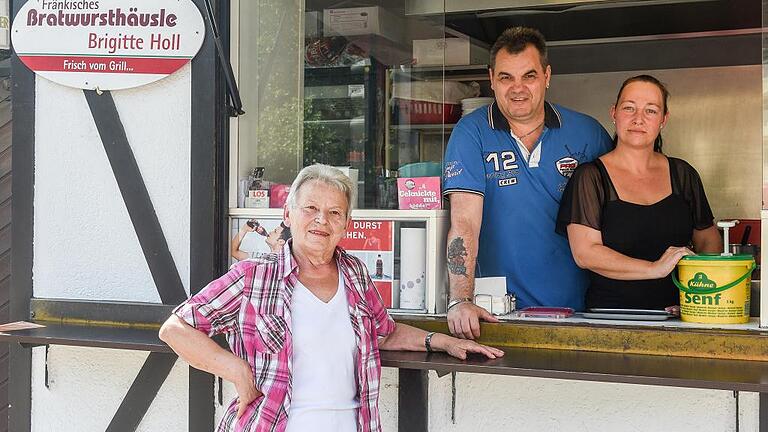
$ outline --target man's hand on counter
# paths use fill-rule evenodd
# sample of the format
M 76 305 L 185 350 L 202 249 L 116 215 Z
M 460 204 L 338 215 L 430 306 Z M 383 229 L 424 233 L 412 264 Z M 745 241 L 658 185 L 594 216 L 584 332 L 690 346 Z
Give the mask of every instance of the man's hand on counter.
M 467 339 L 475 339 L 480 337 L 480 320 L 491 322 L 499 322 L 499 320 L 486 310 L 470 302 L 464 302 L 453 307 L 448 311 L 447 316 L 448 325 L 450 332 L 458 338 Z

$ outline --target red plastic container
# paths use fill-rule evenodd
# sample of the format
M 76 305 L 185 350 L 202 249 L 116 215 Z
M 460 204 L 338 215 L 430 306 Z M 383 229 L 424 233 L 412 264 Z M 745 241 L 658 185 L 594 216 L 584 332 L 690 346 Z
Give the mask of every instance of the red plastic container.
M 518 312 L 518 315 L 522 317 L 554 318 L 567 318 L 573 315 L 574 309 L 567 307 L 552 307 L 530 306 L 532 307 L 527 307 Z
M 284 184 L 272 184 L 270 187 L 270 208 L 282 208 L 286 202 L 288 193 L 290 189 L 290 185 Z
M 460 104 L 440 103 L 424 101 L 395 98 L 395 103 L 396 115 L 399 124 L 438 124 L 443 123 L 452 124 L 457 122 L 461 118 L 462 110 Z

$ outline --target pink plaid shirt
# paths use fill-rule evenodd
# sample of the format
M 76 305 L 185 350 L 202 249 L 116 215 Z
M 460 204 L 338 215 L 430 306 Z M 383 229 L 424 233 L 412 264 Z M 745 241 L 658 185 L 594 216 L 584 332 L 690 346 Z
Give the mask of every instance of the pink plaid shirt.
M 286 244 L 281 254 L 267 254 L 235 264 L 228 273 L 214 281 L 174 310 L 175 314 L 197 329 L 211 336 L 225 332 L 232 352 L 247 361 L 253 368 L 256 386 L 264 395 L 254 401 L 241 418 L 237 419 L 237 400 L 232 401 L 218 427 L 217 432 L 244 431 L 285 431 L 291 401 L 292 373 L 291 297 L 297 281 L 298 267 L 290 252 L 290 244 Z M 349 307 L 349 315 L 358 345 L 357 368 L 357 383 L 360 405 L 358 417 L 358 432 L 377 432 L 381 430 L 378 402 L 380 379 L 380 359 L 377 338 L 389 335 L 394 331 L 395 323 L 388 314 L 364 264 L 357 258 L 338 247 L 334 255 L 343 276 Z

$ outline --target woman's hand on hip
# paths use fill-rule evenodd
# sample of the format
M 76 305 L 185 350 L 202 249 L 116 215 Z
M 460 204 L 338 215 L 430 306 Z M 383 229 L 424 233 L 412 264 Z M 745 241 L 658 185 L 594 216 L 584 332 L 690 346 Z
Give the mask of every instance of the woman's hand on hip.
M 241 371 L 237 380 L 233 382 L 235 386 L 238 397 L 238 406 L 237 417 L 239 418 L 244 414 L 251 403 L 263 394 L 256 388 L 251 367 L 245 360 L 242 360 L 242 364 Z
M 651 278 L 656 279 L 667 277 L 672 271 L 683 256 L 690 255 L 695 255 L 695 253 L 686 247 L 682 247 L 670 246 L 658 260 L 652 263 L 651 268 Z

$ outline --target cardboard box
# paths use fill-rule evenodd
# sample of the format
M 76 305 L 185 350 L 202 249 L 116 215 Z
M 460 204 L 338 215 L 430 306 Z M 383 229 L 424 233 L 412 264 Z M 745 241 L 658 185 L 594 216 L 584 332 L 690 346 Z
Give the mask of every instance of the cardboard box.
M 402 19 L 379 6 L 364 7 L 333 9 L 325 9 L 323 16 L 324 36 L 350 36 L 376 34 L 397 42 L 402 42 L 404 35 L 404 24 Z
M 249 190 L 245 199 L 245 208 L 269 208 L 269 190 L 263 189 L 257 190 Z
M 414 64 L 418 66 L 437 65 L 484 65 L 489 63 L 489 50 L 485 48 L 471 43 L 470 39 L 457 38 L 413 40 L 413 54 Z

